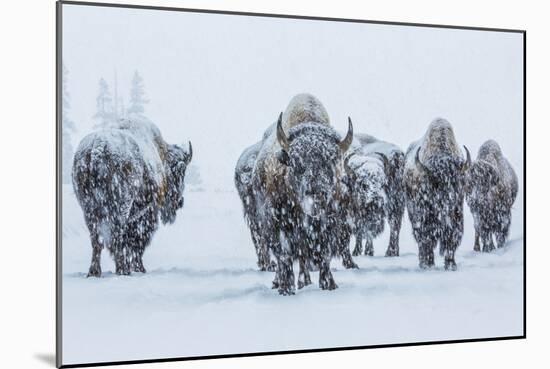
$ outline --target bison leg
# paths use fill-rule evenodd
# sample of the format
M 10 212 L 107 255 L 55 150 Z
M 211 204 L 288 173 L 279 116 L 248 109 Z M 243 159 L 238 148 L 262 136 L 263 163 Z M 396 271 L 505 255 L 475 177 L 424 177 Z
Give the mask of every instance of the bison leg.
M 449 248 L 446 248 L 444 253 L 445 263 L 445 270 L 449 270 L 456 271 L 457 267 L 455 260 L 455 248 L 447 247 Z
M 291 295 L 295 294 L 295 284 L 292 259 L 287 255 L 281 255 L 278 259 L 278 284 L 277 288 L 280 295 Z
M 496 238 L 497 248 L 501 248 L 504 247 L 506 240 L 506 235 L 502 232 L 497 232 L 495 236 L 496 236 Z
M 332 273 L 330 269 L 330 257 L 325 257 L 321 262 L 319 276 L 319 287 L 323 290 L 333 290 L 338 287 L 335 282 Z
M 101 275 L 101 267 L 100 260 L 102 248 L 102 245 L 98 242 L 97 237 L 94 237 L 94 241 L 92 243 L 92 258 L 91 263 L 87 277 L 100 277 Z
M 262 237 L 262 233 L 258 224 L 254 220 L 250 220 L 249 224 L 251 236 L 256 251 L 257 257 L 257 265 L 261 271 L 276 271 L 276 263 L 272 261 L 270 256 L 268 244 Z
M 362 239 L 362 235 L 363 234 L 359 233 L 357 235 L 356 233 L 355 247 L 353 251 L 353 256 L 357 256 L 361 255 L 363 251 Z
M 456 231 L 454 232 L 449 230 L 448 232 L 443 232 L 443 238 L 441 241 L 440 250 L 443 250 L 443 254 L 445 263 L 445 270 L 449 270 L 456 271 L 457 267 L 455 260 L 455 252 L 459 245 L 461 240 L 462 235 L 461 232 Z
M 272 282 L 272 289 L 278 289 L 279 287 L 279 273 L 278 268 L 275 272 L 275 274 L 274 278 Z
M 129 275 L 131 271 L 130 270 L 130 252 L 125 245 L 124 239 L 120 238 L 116 243 L 113 250 L 115 265 L 116 275 Z
M 276 265 L 273 261 L 272 263 L 270 256 L 269 251 L 266 245 L 262 243 L 260 243 L 257 248 L 258 254 L 258 266 L 261 271 L 273 271 L 276 269 Z
M 425 269 L 430 268 L 434 266 L 434 249 L 436 245 L 436 241 L 425 241 L 420 243 L 419 248 L 419 264 L 420 268 Z
M 480 250 L 480 243 L 479 239 L 480 239 L 478 230 L 475 230 L 475 240 L 473 250 L 477 252 L 481 251 Z
M 374 254 L 373 240 L 371 235 L 367 232 L 366 236 L 365 249 L 365 255 L 369 256 L 373 256 Z
M 132 265 L 131 270 L 135 272 L 137 272 L 146 273 L 146 269 L 144 267 L 142 257 L 143 259 L 144 249 L 140 249 L 138 250 L 133 252 L 131 267 Z
M 342 262 L 343 266 L 347 269 L 357 269 L 359 268 L 357 264 L 354 262 L 350 253 L 349 249 L 347 249 L 342 255 Z
M 293 295 L 295 292 L 295 279 L 293 269 L 293 263 L 291 250 L 289 241 L 283 234 L 279 235 L 279 231 L 275 231 L 270 238 L 270 244 L 277 260 L 277 269 L 274 281 L 273 282 L 273 286 L 277 288 L 280 295 Z
M 502 223 L 499 231 L 496 232 L 496 237 L 497 247 L 500 248 L 504 246 L 509 233 L 511 215 L 509 214 L 508 214 L 502 217 Z
M 482 251 L 485 252 L 492 252 L 495 248 L 493 240 L 492 234 L 486 230 L 484 230 L 482 236 L 481 234 L 481 238 L 483 246 Z
M 388 257 L 394 257 L 399 256 L 399 237 L 402 220 L 403 214 L 403 209 L 396 214 L 394 214 L 389 217 L 388 221 L 390 228 L 390 237 L 389 244 L 385 256 Z
M 304 256 L 300 256 L 299 261 L 299 268 L 298 285 L 298 289 L 300 289 L 312 283 L 311 280 L 308 268 L 306 261 L 306 259 Z
M 347 269 L 354 269 L 358 268 L 358 266 L 353 260 L 350 252 L 349 243 L 349 237 L 341 237 L 340 239 L 336 238 L 337 239 L 332 239 L 332 242 L 336 242 L 339 243 L 340 253 L 342 257 L 342 262 L 343 266 Z M 321 264 L 322 262 L 322 256 L 321 258 Z

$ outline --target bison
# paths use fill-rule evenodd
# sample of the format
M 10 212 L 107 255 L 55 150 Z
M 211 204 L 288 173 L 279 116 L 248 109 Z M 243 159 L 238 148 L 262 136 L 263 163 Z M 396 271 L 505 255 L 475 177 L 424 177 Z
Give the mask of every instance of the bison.
M 403 185 L 404 153 L 396 145 L 382 141 L 372 136 L 364 134 L 355 134 L 354 139 L 354 144 L 344 161 L 344 166 L 346 170 L 346 181 L 349 190 L 348 221 L 357 240 L 353 252 L 354 257 L 363 253 L 363 239 L 365 239 L 365 255 L 374 255 L 373 239 L 383 232 L 384 226 L 384 219 L 386 219 L 390 227 L 390 241 L 385 256 L 399 256 L 399 237 L 405 206 L 405 197 Z
M 434 250 L 439 242 L 440 254 L 445 256 L 445 270 L 456 270 L 455 252 L 461 241 L 463 233 L 463 210 L 465 175 L 471 163 L 470 153 L 464 145 L 466 160 L 463 156 L 455 138 L 451 124 L 445 119 L 437 118 L 430 125 L 423 138 L 411 144 L 406 153 L 404 177 L 407 209 L 412 226 L 414 237 L 419 247 L 419 264 L 421 268 L 428 268 L 434 266 Z
M 466 201 L 474 218 L 475 236 L 474 251 L 480 251 L 480 238 L 482 245 L 482 252 L 489 252 L 494 250 L 493 235 L 496 240 L 497 247 L 503 247 L 508 236 L 511 219 L 511 210 L 518 191 L 518 182 L 516 174 L 509 162 L 503 155 L 498 143 L 493 140 L 487 140 L 480 148 L 476 159 L 467 173 L 466 192 Z
M 261 140 L 253 145 L 245 149 L 239 158 L 235 170 L 235 175 L 234 179 L 236 188 L 243 205 L 244 218 L 250 230 L 251 237 L 254 245 L 258 261 L 257 264 L 261 271 L 274 271 L 276 267 L 275 263 L 271 259 L 269 251 L 265 242 L 262 242 L 261 233 L 261 227 L 262 223 L 258 209 L 259 204 L 252 185 L 252 175 L 256 159 L 263 143 Z
M 159 217 L 163 224 L 170 224 L 175 221 L 177 210 L 183 207 L 184 180 L 186 169 L 192 157 L 192 147 L 190 141 L 188 151 L 177 145 L 167 144 L 154 124 L 144 119 L 137 120 L 123 120 L 110 127 L 92 133 L 83 138 L 75 154 L 72 171 L 73 185 L 77 199 L 83 211 L 86 224 L 90 233 L 92 248 L 92 258 L 88 276 L 101 277 L 100 254 L 105 246 L 114 258 L 117 274 L 129 275 L 132 271 L 145 272 L 142 259 L 143 254 L 159 224 Z
M 295 279 L 293 269 L 293 260 L 299 260 L 298 289 L 311 283 L 308 266 L 312 262 L 317 263 L 319 268 L 319 287 L 330 290 L 337 288 L 330 269 L 331 258 L 336 254 L 340 226 L 339 207 L 341 191 L 342 161 L 353 140 L 353 128 L 350 120 L 347 135 L 343 138 L 330 126 L 328 114 L 319 100 L 311 94 L 299 94 L 292 99 L 284 113 L 280 113 L 276 126 L 265 139 L 258 153 L 252 175 L 253 191 L 257 197 L 257 209 L 262 220 L 261 239 L 277 260 L 276 275 L 272 285 L 283 295 L 295 294 Z

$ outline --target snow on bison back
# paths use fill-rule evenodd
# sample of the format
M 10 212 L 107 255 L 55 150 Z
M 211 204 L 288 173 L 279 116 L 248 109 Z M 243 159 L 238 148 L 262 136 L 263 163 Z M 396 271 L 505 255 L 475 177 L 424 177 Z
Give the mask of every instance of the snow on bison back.
M 187 151 L 180 146 L 166 143 L 155 125 L 144 118 L 134 120 L 122 120 L 111 127 L 91 133 L 82 139 L 75 154 L 72 171 L 74 191 L 84 214 L 85 221 L 90 233 L 92 248 L 92 258 L 88 276 L 101 276 L 100 255 L 103 248 L 107 248 L 115 260 L 116 274 L 128 274 L 132 271 L 145 272 L 142 260 L 143 254 L 158 226 L 159 214 L 164 225 L 175 222 L 177 210 L 183 207 L 183 196 L 185 171 L 192 157 L 191 142 Z

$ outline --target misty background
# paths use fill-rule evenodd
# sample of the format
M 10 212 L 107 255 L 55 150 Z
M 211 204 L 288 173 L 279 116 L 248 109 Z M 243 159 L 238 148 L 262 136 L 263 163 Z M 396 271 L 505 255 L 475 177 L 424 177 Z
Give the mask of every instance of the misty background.
M 338 131 L 345 131 L 348 115 L 352 118 L 356 132 L 368 133 L 399 145 L 404 151 L 412 141 L 422 136 L 429 123 L 438 115 L 447 119 L 453 124 L 458 143 L 467 145 L 474 158 L 480 145 L 490 137 L 497 141 L 517 172 L 522 188 L 523 182 L 523 70 L 522 35 L 511 33 L 255 17 L 68 5 L 63 5 L 63 64 L 67 70 L 66 89 L 70 98 L 70 108 L 63 112 L 75 126 L 67 137 L 75 149 L 82 137 L 92 131 L 97 122 L 95 118 L 100 77 L 106 81 L 113 96 L 115 84 L 125 107 L 129 106 L 132 80 L 137 70 L 143 81 L 145 97 L 144 114 L 158 125 L 167 143 L 185 143 L 191 139 L 194 149 L 193 163 L 199 168 L 203 185 L 207 190 L 222 191 L 234 190 L 233 180 L 234 166 L 243 149 L 259 140 L 266 127 L 273 122 L 295 94 L 307 91 L 317 96 L 328 110 L 332 124 Z

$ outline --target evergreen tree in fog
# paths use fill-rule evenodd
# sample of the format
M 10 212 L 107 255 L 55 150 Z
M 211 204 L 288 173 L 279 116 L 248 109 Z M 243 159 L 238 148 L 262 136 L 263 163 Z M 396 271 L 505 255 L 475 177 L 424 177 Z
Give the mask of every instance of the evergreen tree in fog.
M 70 97 L 67 86 L 68 70 L 63 63 L 62 68 L 62 183 L 71 183 L 71 178 L 72 162 L 74 154 L 71 137 L 75 130 L 75 124 L 70 118 L 68 114 L 70 107 Z
M 135 71 L 131 84 L 130 95 L 130 101 L 127 113 L 130 117 L 133 115 L 144 115 L 145 107 L 143 106 L 149 102 L 149 100 L 145 98 L 145 92 L 143 79 L 137 71 Z
M 96 121 L 94 128 L 104 128 L 111 124 L 114 119 L 113 100 L 111 96 L 107 82 L 102 78 L 100 78 L 99 83 L 99 89 L 98 94 L 96 100 L 96 112 L 93 117 Z

